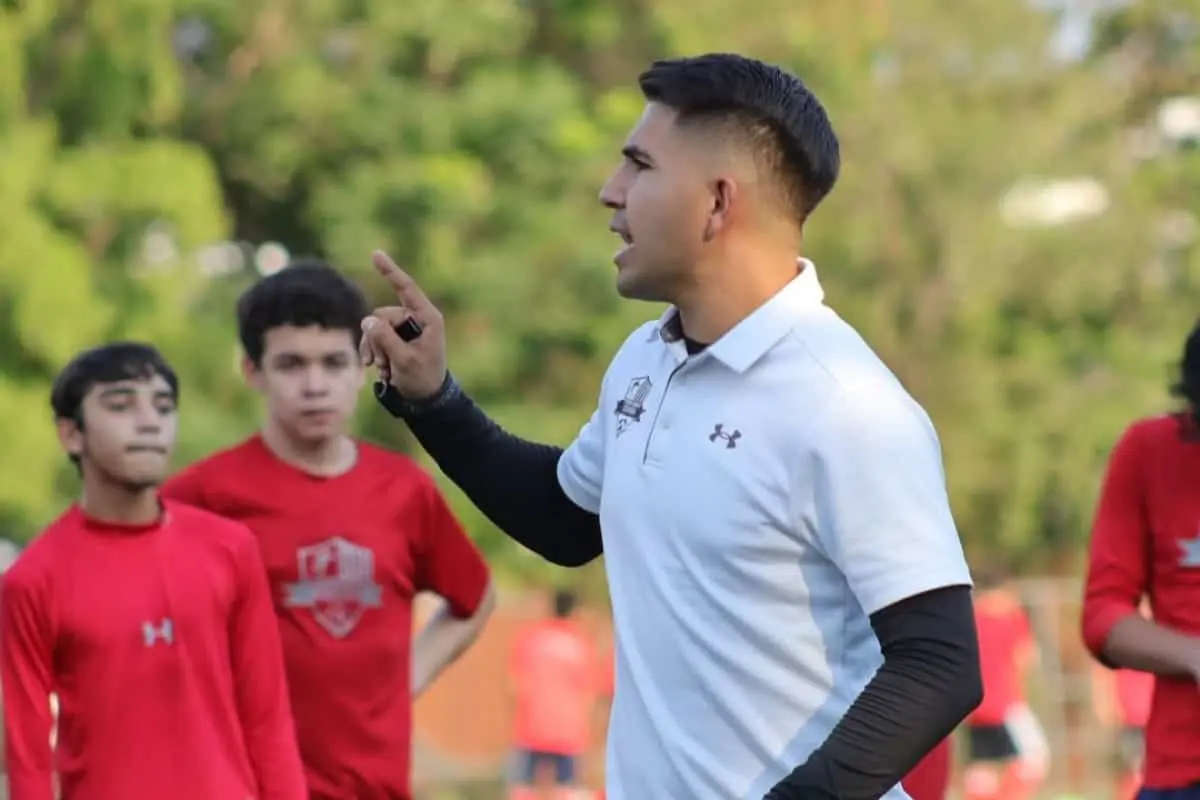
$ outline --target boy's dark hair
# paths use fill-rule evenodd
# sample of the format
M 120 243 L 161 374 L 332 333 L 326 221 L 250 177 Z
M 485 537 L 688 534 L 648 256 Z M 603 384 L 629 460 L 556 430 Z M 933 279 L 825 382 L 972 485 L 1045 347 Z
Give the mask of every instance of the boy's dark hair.
M 132 379 L 147 379 L 157 375 L 166 381 L 174 397 L 178 402 L 179 386 L 177 375 L 155 347 L 140 342 L 122 341 L 104 345 L 84 351 L 71 360 L 57 376 L 51 390 L 50 401 L 56 420 L 73 420 L 82 427 L 83 421 L 81 412 L 84 398 L 94 386 Z
M 1184 401 L 1191 416 L 1200 424 L 1200 321 L 1196 322 L 1185 342 L 1177 379 L 1170 388 L 1171 394 Z
M 644 98 L 676 110 L 680 125 L 709 125 L 726 129 L 752 149 L 761 169 L 776 176 L 784 199 L 795 214 L 797 223 L 802 223 L 833 188 L 840 169 L 840 146 L 824 107 L 800 79 L 778 67 L 735 54 L 715 53 L 695 57 L 655 61 L 638 79 Z
M 553 603 L 554 617 L 562 619 L 569 617 L 573 612 L 577 605 L 578 601 L 577 596 L 569 590 L 561 589 L 554 592 Z
M 238 333 L 244 352 L 255 365 L 261 364 L 267 331 L 284 326 L 306 327 L 315 325 L 328 330 L 345 330 L 351 334 L 356 348 L 361 338 L 361 323 L 370 310 L 362 290 L 326 262 L 314 259 L 300 259 L 292 262 L 281 271 L 260 280 L 243 293 L 237 303 Z

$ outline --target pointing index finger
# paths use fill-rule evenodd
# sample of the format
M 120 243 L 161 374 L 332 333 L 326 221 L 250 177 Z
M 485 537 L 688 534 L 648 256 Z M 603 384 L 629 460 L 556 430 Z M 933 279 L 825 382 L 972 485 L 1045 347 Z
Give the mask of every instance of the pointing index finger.
M 376 269 L 389 283 L 402 303 L 411 311 L 417 311 L 432 308 L 431 302 L 411 276 L 403 270 L 386 253 L 376 250 L 371 258 Z

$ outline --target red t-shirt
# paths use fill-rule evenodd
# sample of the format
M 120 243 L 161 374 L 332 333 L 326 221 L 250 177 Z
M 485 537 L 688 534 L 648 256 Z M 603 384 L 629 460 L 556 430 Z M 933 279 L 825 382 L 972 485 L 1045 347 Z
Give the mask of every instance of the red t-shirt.
M 591 641 L 578 624 L 571 620 L 547 619 L 529 625 L 518 634 L 510 661 L 510 677 L 516 696 L 514 744 L 521 749 L 576 756 L 586 751 L 589 744 L 593 711 L 602 688 L 603 674 Z
M 1184 440 L 1180 432 L 1193 426 L 1181 417 L 1164 416 L 1136 422 L 1126 431 L 1112 452 L 1094 521 L 1082 618 L 1084 640 L 1092 652 L 1099 657 L 1116 622 L 1137 612 L 1141 597 L 1148 593 L 1155 622 L 1186 635 L 1200 635 L 1200 442 Z M 1192 677 L 1157 677 L 1146 732 L 1145 784 L 1153 788 L 1180 788 L 1200 782 L 1200 693 Z
M 983 592 L 975 601 L 975 615 L 979 641 L 981 670 L 984 693 L 983 701 L 968 718 L 971 725 L 988 726 L 1003 724 L 1013 708 L 1025 701 L 1023 660 L 1034 646 L 1027 616 L 1017 600 L 1006 595 Z
M 932 750 L 902 781 L 902 787 L 913 800 L 945 800 L 950 782 L 951 762 L 951 740 L 948 736 Z
M 485 563 L 452 514 L 431 477 L 405 457 L 360 442 L 355 467 L 339 477 L 317 477 L 281 462 L 256 435 L 242 444 L 199 462 L 172 479 L 164 490 L 171 496 L 245 523 L 258 538 L 277 612 L 301 755 L 305 765 L 312 800 L 391 800 L 410 797 L 412 607 L 416 593 L 429 590 L 445 598 L 454 614 L 464 618 L 474 614 L 490 580 Z
M 174 800 L 303 800 L 307 798 L 285 683 L 279 639 L 260 558 L 252 536 L 243 526 L 202 511 L 167 502 L 162 522 L 145 526 L 119 526 L 89 520 L 74 506 L 33 542 L 0 581 L 0 672 L 2 676 L 10 800 L 51 800 L 53 774 L 58 772 L 63 800 L 131 800 L 135 798 L 170 798 Z M 52 716 L 48 700 L 53 691 L 59 698 L 57 750 L 51 751 Z

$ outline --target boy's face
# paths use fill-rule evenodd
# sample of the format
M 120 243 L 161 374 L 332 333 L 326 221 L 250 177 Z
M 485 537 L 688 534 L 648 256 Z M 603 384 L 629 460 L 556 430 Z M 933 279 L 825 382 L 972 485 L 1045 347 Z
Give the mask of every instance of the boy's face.
M 79 457 L 84 471 L 95 470 L 109 480 L 132 490 L 143 490 L 160 484 L 166 476 L 177 433 L 177 398 L 164 378 L 156 374 L 148 377 L 96 384 L 85 395 L 81 409 L 82 427 L 73 420 L 59 420 L 58 427 L 60 442 L 68 453 Z
M 312 326 L 304 327 L 282 326 L 266 331 L 261 365 L 245 362 L 246 379 L 265 397 L 269 418 L 293 441 L 301 445 L 313 445 L 344 435 L 355 410 L 359 392 L 364 382 L 364 372 L 352 332 Z

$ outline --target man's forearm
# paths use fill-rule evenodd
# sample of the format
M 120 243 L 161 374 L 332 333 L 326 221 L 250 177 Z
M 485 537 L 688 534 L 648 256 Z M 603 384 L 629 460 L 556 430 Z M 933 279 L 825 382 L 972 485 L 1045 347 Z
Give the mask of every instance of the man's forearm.
M 601 555 L 603 549 L 598 516 L 576 506 L 564 493 L 557 479 L 557 465 L 563 451 L 556 447 L 534 443 L 509 434 L 488 417 L 448 376 L 442 391 L 432 399 L 415 405 L 408 404 L 390 387 L 377 386 L 376 397 L 391 414 L 405 419 L 414 435 L 442 470 L 496 526 L 522 545 L 555 564 L 571 567 L 584 565 Z
M 459 658 L 478 637 L 495 607 L 494 589 L 489 586 L 475 612 L 468 618 L 457 618 L 451 612 L 448 604 L 443 601 L 415 638 L 412 651 L 411 678 L 412 693 L 415 698 L 426 690 L 447 667 Z
M 978 650 L 969 587 L 939 589 L 900 602 L 872 615 L 871 621 L 882 646 L 884 663 L 824 743 L 799 767 L 768 794 L 768 800 L 876 800 L 894 786 L 983 699 Z
M 1200 676 L 1200 639 L 1173 631 L 1134 612 L 1118 621 L 1114 626 L 1105 644 L 1103 651 L 1104 659 L 1112 666 L 1148 672 L 1163 676 Z

